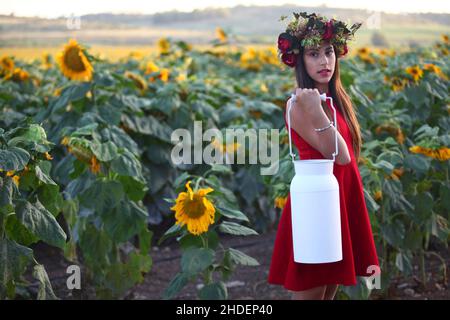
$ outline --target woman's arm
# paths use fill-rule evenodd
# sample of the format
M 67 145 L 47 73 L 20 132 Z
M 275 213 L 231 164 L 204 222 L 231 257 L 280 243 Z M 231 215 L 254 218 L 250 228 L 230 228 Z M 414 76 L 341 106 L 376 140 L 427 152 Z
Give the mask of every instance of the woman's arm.
M 302 112 L 302 108 L 297 107 L 294 104 L 291 111 L 291 128 L 295 131 L 307 142 L 315 149 L 319 151 L 325 158 L 332 159 L 332 153 L 335 152 L 335 131 L 338 135 L 338 154 L 334 160 L 340 165 L 347 165 L 351 160 L 347 146 L 341 134 L 333 127 L 331 127 L 321 132 L 316 132 L 313 128 L 322 128 L 328 125 L 329 120 L 324 111 L 319 117 L 311 119 L 308 118 L 306 113 Z M 290 98 L 287 103 L 286 110 L 290 102 Z M 286 122 L 288 116 L 286 111 Z

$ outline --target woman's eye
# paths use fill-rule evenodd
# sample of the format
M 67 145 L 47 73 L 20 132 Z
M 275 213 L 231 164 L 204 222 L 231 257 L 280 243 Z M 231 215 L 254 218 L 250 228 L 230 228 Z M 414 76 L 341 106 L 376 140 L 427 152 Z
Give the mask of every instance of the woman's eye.
M 315 57 L 319 56 L 318 55 L 318 53 L 317 52 L 313 52 L 309 54 L 312 56 Z M 329 51 L 325 53 L 327 54 L 325 55 L 329 55 L 328 56 L 332 54 L 333 51 Z

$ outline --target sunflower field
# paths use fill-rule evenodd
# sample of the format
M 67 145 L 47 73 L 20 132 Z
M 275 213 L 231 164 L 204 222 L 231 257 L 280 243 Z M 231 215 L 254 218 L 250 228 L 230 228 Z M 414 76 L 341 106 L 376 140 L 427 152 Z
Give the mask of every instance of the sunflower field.
M 279 62 L 275 48 L 255 49 L 251 47 L 227 48 L 226 34 L 218 31 L 218 40 L 210 50 L 197 50 L 189 43 L 163 38 L 158 43 L 159 52 L 151 55 L 132 54 L 116 63 L 89 53 L 89 47 L 71 39 L 55 57 L 47 55 L 29 62 L 6 55 L 0 59 L 0 298 L 57 299 L 45 267 L 35 256 L 36 243 L 43 242 L 61 251 L 65 259 L 81 267 L 97 298 L 121 298 L 127 290 L 142 282 L 153 266 L 151 248 L 169 241 L 178 245 L 182 252 L 180 272 L 168 283 L 161 298 L 172 299 L 189 283 L 200 280 L 203 284 L 197 291 L 199 299 L 228 299 L 226 282 L 239 265 L 258 267 L 258 258 L 222 244 L 225 237 L 254 236 L 273 230 L 285 202 L 293 172 L 288 153 L 287 133 L 284 128 L 283 109 L 294 85 L 292 74 Z M 446 261 L 433 249 L 436 243 L 448 249 L 450 200 L 449 167 L 450 145 L 448 36 L 443 35 L 442 40 L 431 47 L 398 52 L 386 49 L 360 48 L 349 58 L 341 61 L 342 78 L 358 113 L 363 139 L 362 160 L 359 164 L 382 270 L 383 293 L 387 296 L 390 280 L 400 274 L 411 275 L 413 259 L 419 259 L 423 284 L 428 281 L 424 260 L 435 255 L 442 260 L 441 277 L 448 282 Z M 201 121 L 204 128 L 276 129 L 280 129 L 280 155 L 278 173 L 270 176 L 260 176 L 261 164 L 172 164 L 172 132 L 179 127 L 193 131 L 194 121 Z M 245 146 L 232 141 L 213 141 L 212 145 L 219 154 L 232 155 Z M 371 292 L 362 282 L 354 288 L 340 290 L 343 298 L 369 298 Z M 37 294 L 28 289 L 32 282 L 38 282 Z

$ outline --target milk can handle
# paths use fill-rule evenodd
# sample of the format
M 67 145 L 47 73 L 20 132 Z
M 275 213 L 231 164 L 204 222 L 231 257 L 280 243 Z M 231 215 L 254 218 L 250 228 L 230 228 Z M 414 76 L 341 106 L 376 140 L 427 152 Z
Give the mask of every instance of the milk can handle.
M 292 151 L 292 140 L 291 135 L 290 114 L 293 103 L 295 103 L 297 97 L 295 94 L 291 94 L 291 98 L 289 102 L 288 111 L 287 109 L 288 117 L 288 126 L 289 144 L 290 156 L 292 157 L 292 161 L 295 161 L 295 155 Z M 326 102 L 326 98 L 331 100 L 331 106 L 334 112 L 335 137 L 335 150 L 337 151 L 332 154 L 333 158 L 333 161 L 335 161 L 335 158 L 338 154 L 338 144 L 337 133 L 338 127 L 336 114 L 336 110 L 334 106 L 332 97 L 327 97 L 325 93 L 320 95 L 320 99 Z M 299 158 L 300 160 L 300 155 Z

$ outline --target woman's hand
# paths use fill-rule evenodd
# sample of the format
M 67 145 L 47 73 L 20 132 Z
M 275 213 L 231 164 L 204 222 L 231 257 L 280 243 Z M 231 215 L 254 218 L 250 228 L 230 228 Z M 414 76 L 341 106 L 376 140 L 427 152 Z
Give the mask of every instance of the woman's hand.
M 296 101 L 295 105 L 300 109 L 302 114 L 310 120 L 310 121 L 315 123 L 319 122 L 323 122 L 324 116 L 327 117 L 321 106 L 320 92 L 316 89 L 308 89 L 296 88 Z

